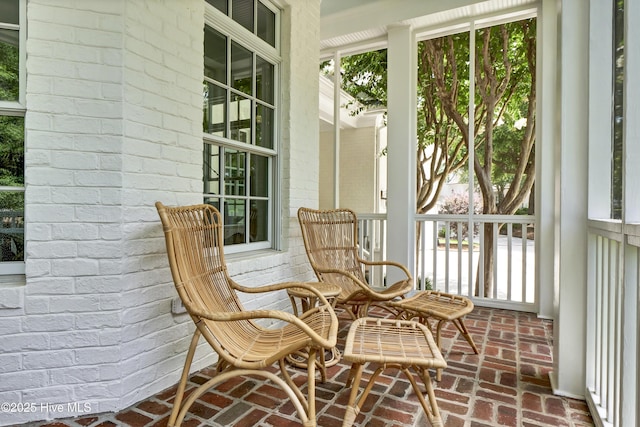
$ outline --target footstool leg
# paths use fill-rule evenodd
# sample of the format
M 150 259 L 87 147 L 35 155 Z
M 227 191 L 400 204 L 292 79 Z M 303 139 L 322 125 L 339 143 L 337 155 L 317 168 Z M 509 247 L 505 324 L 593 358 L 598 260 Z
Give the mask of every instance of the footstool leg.
M 443 427 L 443 424 L 431 382 L 431 379 L 429 375 L 428 370 L 417 367 L 415 367 L 424 384 L 429 402 L 427 403 L 422 395 L 422 394 L 414 380 L 410 380 L 415 392 L 419 398 L 432 427 Z
M 436 344 L 439 350 L 442 351 L 441 340 L 441 330 L 445 320 L 441 320 L 437 322 L 436 333 Z M 441 381 L 443 369 L 442 368 L 438 368 L 437 370 L 436 368 L 436 381 Z
M 479 354 L 478 348 L 477 347 L 464 323 L 462 318 L 458 318 L 460 319 L 454 319 L 453 322 L 454 324 L 459 330 L 463 336 L 472 348 L 473 349 L 475 354 Z
M 362 394 L 356 399 L 364 364 L 359 364 L 356 373 L 356 378 L 351 390 L 350 397 L 342 427 L 351 427 L 355 421 L 356 416 L 359 414 L 360 410 L 364 404 L 368 395 L 372 389 L 378 376 L 386 369 L 385 365 L 378 367 L 369 380 Z
M 352 385 L 354 380 L 354 378 L 357 373 L 358 369 L 361 365 L 354 362 L 351 367 L 349 373 L 348 377 L 346 381 L 345 386 L 348 387 Z
M 352 427 L 359 412 L 359 409 L 355 403 L 363 369 L 363 364 L 353 363 L 346 384 L 347 387 L 351 386 L 350 396 L 343 422 L 342 427 Z

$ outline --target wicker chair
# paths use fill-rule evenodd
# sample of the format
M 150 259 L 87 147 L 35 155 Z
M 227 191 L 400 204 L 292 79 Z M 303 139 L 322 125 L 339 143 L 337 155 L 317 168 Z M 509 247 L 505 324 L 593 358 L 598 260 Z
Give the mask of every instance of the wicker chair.
M 412 278 L 406 267 L 398 263 L 390 261 L 368 261 L 360 258 L 358 253 L 357 230 L 358 225 L 356 214 L 348 209 L 324 210 L 315 210 L 301 207 L 298 211 L 298 217 L 301 228 L 307 255 L 311 265 L 319 281 L 336 284 L 342 287 L 342 292 L 337 298 L 336 306 L 346 309 L 352 319 L 367 317 L 370 305 L 379 305 L 385 308 L 384 303 L 401 297 L 414 288 Z M 375 266 L 396 267 L 406 277 L 386 288 L 375 288 L 370 286 L 365 277 L 365 268 Z
M 256 288 L 244 287 L 233 281 L 228 274 L 223 253 L 223 232 L 220 213 L 212 206 L 206 204 L 180 207 L 167 207 L 157 201 L 156 206 L 163 225 L 170 268 L 178 294 L 196 326 L 177 391 L 173 409 L 168 423 L 170 427 L 180 426 L 191 404 L 200 396 L 213 386 L 236 376 L 255 375 L 271 380 L 285 391 L 295 406 L 304 426 L 316 426 L 315 403 L 315 363 L 317 351 L 334 348 L 337 338 L 338 320 L 331 306 L 323 296 L 308 285 L 301 283 L 278 284 Z M 291 313 L 274 310 L 245 310 L 238 299 L 237 292 L 258 293 L 283 290 L 294 286 L 305 288 L 317 294 L 320 304 L 297 317 Z M 217 375 L 191 393 L 183 403 L 185 387 L 194 353 L 201 335 L 218 355 Z M 306 399 L 285 369 L 285 356 L 306 348 L 308 355 L 308 395 Z M 254 319 L 270 319 L 277 326 L 269 327 L 258 324 Z M 268 369 L 277 361 L 284 380 Z

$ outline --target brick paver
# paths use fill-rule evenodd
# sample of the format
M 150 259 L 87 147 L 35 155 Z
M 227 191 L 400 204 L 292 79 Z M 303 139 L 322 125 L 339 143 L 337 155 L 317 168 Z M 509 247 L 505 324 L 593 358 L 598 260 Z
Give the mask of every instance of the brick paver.
M 449 366 L 443 373 L 442 381 L 433 384 L 445 427 L 505 426 L 550 426 L 589 427 L 593 425 L 585 402 L 552 395 L 548 375 L 552 368 L 552 321 L 537 319 L 534 314 L 476 307 L 465 322 L 480 350 L 476 356 L 450 323 L 443 331 L 443 353 Z M 269 382 L 253 378 L 235 378 L 216 387 L 192 405 L 183 427 L 216 426 L 253 426 L 276 427 L 301 426 L 295 410 L 282 391 Z M 389 371 L 379 378 L 356 421 L 358 426 L 377 427 L 408 427 L 429 425 L 408 381 L 399 372 Z M 22 427 L 166 427 L 175 391 L 174 387 L 116 414 L 93 415 L 81 418 L 26 424 Z M 317 384 L 317 418 L 319 427 L 340 427 L 350 390 L 343 387 L 350 367 L 342 361 L 327 370 L 328 382 Z M 203 383 L 215 373 L 211 367 L 191 375 L 192 386 Z M 341 329 L 338 345 L 341 349 L 350 323 L 345 315 L 340 315 Z M 305 371 L 292 368 L 291 373 L 297 383 L 304 383 Z M 368 366 L 364 375 L 370 375 L 372 368 Z

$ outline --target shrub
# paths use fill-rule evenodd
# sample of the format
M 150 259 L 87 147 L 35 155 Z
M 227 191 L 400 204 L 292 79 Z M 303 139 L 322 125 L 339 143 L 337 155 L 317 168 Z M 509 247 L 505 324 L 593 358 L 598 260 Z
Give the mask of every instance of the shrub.
M 459 193 L 455 193 L 443 199 L 439 209 L 439 214 L 444 214 L 461 215 L 469 213 L 469 199 L 467 194 Z M 458 230 L 458 223 L 453 222 L 449 224 L 449 228 L 450 236 L 459 240 L 463 240 L 468 238 L 468 223 L 464 221 L 461 225 L 461 230 Z M 474 193 L 474 213 L 478 214 L 482 213 L 482 203 L 480 195 Z M 474 236 L 477 236 L 479 232 L 479 223 L 474 223 Z M 439 235 L 444 232 L 444 228 L 439 231 Z

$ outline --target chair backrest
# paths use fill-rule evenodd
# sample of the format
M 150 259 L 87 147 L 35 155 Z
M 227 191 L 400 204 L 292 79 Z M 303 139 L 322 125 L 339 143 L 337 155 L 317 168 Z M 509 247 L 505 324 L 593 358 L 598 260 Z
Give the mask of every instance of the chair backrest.
M 244 310 L 235 291 L 231 286 L 223 254 L 223 231 L 220 212 L 212 206 L 205 204 L 176 207 L 168 207 L 157 201 L 156 206 L 164 229 L 168 258 L 175 286 L 182 300 L 191 304 L 198 310 L 217 312 L 236 312 Z M 217 328 L 212 322 L 209 327 Z M 197 316 L 190 312 L 193 318 Z
M 335 269 L 349 272 L 356 276 L 361 282 L 366 283 L 362 266 L 358 258 L 357 230 L 358 226 L 356 214 L 348 209 L 324 210 L 317 210 L 301 207 L 298 211 L 298 217 L 301 228 L 306 251 L 311 265 L 319 280 L 340 285 L 344 290 L 341 296 L 354 292 L 360 289 L 354 282 L 342 274 L 322 272 L 328 269 Z

